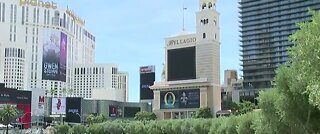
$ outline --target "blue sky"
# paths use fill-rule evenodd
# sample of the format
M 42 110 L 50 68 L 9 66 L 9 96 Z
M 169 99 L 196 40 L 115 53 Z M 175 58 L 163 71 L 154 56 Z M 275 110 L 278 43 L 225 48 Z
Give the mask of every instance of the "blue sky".
M 129 101 L 134 102 L 139 102 L 139 67 L 146 65 L 156 65 L 156 79 L 158 82 L 161 78 L 162 65 L 164 62 L 164 38 L 182 31 L 182 10 L 183 0 L 54 0 L 59 6 L 68 7 L 74 10 L 77 15 L 86 20 L 86 27 L 92 34 L 96 36 L 96 63 L 111 63 L 118 64 L 120 70 L 129 72 Z M 223 70 L 230 69 L 235 69 L 239 71 L 240 67 L 239 37 L 238 0 L 218 0 L 217 5 L 217 9 L 220 13 L 221 55 L 221 80 L 223 80 Z M 185 27 L 188 32 L 195 32 L 195 12 L 198 11 L 198 0 L 185 0 L 185 6 L 187 9 L 185 12 Z

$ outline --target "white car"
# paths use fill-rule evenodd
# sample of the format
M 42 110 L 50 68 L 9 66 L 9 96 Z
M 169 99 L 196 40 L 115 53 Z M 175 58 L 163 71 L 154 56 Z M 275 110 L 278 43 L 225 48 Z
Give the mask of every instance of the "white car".
M 1 124 L 0 125 L 0 129 L 5 129 L 7 127 L 5 125 Z
M 2 124 L 0 124 L 0 129 L 6 129 L 7 126 Z M 15 127 L 10 124 L 8 126 L 10 130 L 12 128 Z

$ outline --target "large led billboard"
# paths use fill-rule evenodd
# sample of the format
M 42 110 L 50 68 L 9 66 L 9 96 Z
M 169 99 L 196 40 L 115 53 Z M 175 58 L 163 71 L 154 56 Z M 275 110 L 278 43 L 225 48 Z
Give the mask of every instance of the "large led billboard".
M 61 32 L 55 30 L 45 29 L 44 32 L 43 53 L 42 75 L 42 80 L 55 80 L 64 81 L 65 83 L 66 77 L 66 71 L 67 43 L 67 35 Z
M 66 114 L 66 98 L 52 98 L 52 109 L 51 114 L 54 115 L 62 115 Z
M 200 90 L 198 89 L 190 89 L 188 90 L 184 90 L 166 91 L 161 91 L 160 94 L 160 108 L 163 109 L 168 109 L 187 108 L 199 108 L 200 106 Z
M 81 123 L 81 106 L 82 98 L 78 97 L 68 97 L 66 100 L 66 122 Z
M 168 50 L 167 55 L 167 65 L 168 81 L 185 80 L 191 79 L 195 79 L 196 77 L 196 57 L 195 47 L 186 47 L 188 48 L 184 48 L 174 49 Z
M 140 67 L 140 100 L 152 100 L 153 98 L 153 92 L 149 87 L 153 85 L 155 80 L 155 66 L 143 66 L 145 67 Z

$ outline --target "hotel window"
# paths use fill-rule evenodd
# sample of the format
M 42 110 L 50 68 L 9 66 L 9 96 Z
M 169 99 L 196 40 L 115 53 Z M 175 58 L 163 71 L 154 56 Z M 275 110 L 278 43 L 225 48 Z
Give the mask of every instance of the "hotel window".
M 37 8 L 37 23 L 39 23 L 39 8 Z
M 36 8 L 34 8 L 33 13 L 33 23 L 37 22 L 36 21 Z
M 44 24 L 46 24 L 46 20 L 47 12 L 46 11 L 48 10 L 44 9 Z
M 205 40 L 206 37 L 206 33 L 203 33 L 203 37 Z
M 14 8 L 14 23 L 16 23 L 17 17 L 17 5 L 15 5 Z
M 26 7 L 22 6 L 22 26 L 24 24 L 25 18 L 25 8 Z
M 11 6 L 10 15 L 10 23 L 14 22 L 13 21 L 13 5 L 11 4 L 10 8 Z
M 2 9 L 2 22 L 6 21 L 5 20 L 5 3 L 3 3 L 2 6 L 3 6 Z M 0 6 L 1 6 L 1 5 L 0 4 Z
M 48 10 L 47 15 L 47 24 L 49 24 L 50 20 L 50 10 Z
M 2 5 L 0 1 L 0 23 L 2 19 L 1 15 L 2 17 L 1 11 L 2 13 Z
M 26 22 L 28 22 L 29 12 L 29 7 L 26 7 Z

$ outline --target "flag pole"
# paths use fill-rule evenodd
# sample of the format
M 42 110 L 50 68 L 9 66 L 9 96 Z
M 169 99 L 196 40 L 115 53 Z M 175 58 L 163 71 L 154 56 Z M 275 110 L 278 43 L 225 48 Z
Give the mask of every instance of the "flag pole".
M 185 1 L 183 0 L 183 9 L 182 7 L 183 11 L 183 18 L 182 19 L 183 21 L 182 24 L 183 22 L 182 27 L 182 31 L 185 31 L 185 10 L 187 10 L 187 8 L 185 6 Z

